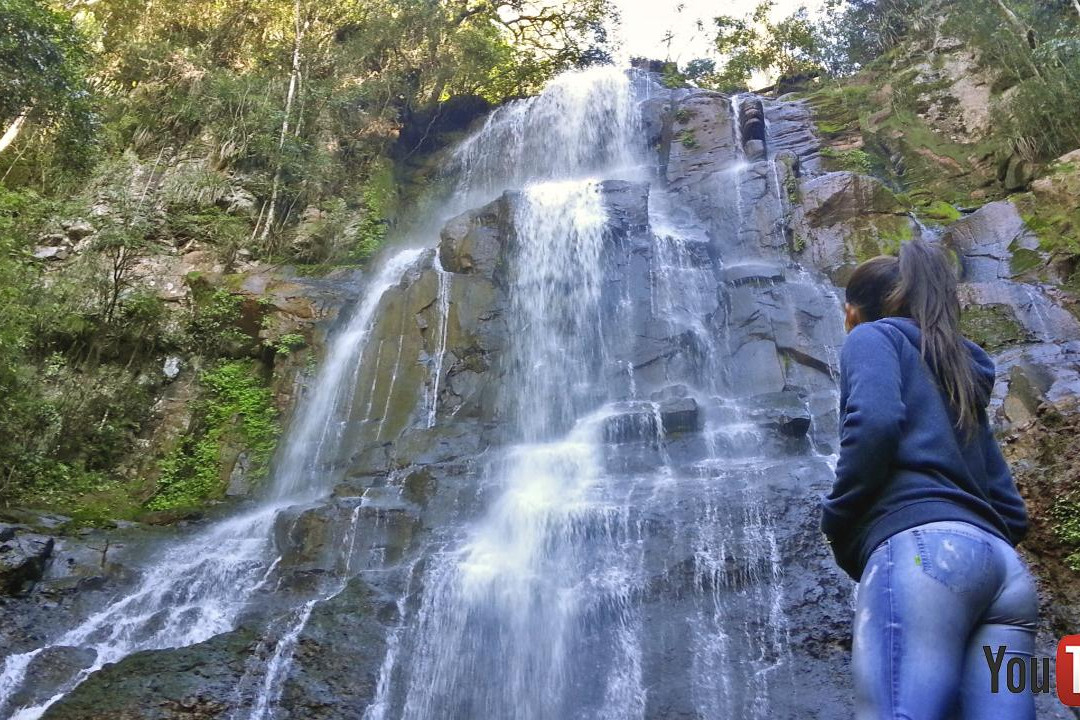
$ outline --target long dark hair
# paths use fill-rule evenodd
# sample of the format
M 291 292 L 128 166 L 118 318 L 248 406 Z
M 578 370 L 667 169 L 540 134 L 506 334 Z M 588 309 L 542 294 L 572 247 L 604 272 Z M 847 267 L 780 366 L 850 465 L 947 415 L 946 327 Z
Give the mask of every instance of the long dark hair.
M 912 318 L 921 329 L 920 353 L 931 369 L 956 417 L 956 427 L 969 437 L 977 426 L 980 416 L 980 405 L 974 370 L 960 331 L 960 306 L 957 294 L 957 277 L 952 264 L 942 248 L 915 239 L 902 245 L 898 257 L 880 256 L 860 264 L 853 272 L 846 288 L 847 301 L 857 307 L 867 322 L 891 315 Z

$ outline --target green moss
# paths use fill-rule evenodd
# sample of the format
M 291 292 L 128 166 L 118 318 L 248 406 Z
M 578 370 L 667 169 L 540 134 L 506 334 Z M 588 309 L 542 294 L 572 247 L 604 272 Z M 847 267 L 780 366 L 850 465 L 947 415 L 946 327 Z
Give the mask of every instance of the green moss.
M 865 174 L 872 174 L 875 168 L 875 159 L 868 153 L 861 149 L 838 150 L 828 147 L 822 147 L 820 153 L 821 157 L 826 159 L 826 165 L 828 170 L 845 170 Z
M 974 305 L 964 309 L 961 318 L 961 328 L 964 335 L 989 351 L 995 351 L 1008 346 L 1026 342 L 1027 335 L 1015 317 L 1011 308 L 1007 305 L 990 304 L 986 305 Z
M 697 146 L 697 141 L 693 130 L 685 129 L 676 134 L 676 140 L 682 144 L 686 149 L 691 149 Z
M 889 255 L 897 253 L 903 243 L 913 238 L 913 231 L 910 219 L 903 215 L 884 215 L 873 217 L 855 231 L 849 240 L 849 244 L 858 263 L 880 255 Z
M 250 464 L 250 478 L 259 479 L 265 475 L 280 431 L 271 392 L 260 377 L 252 361 L 227 361 L 202 374 L 201 379 L 205 392 L 196 407 L 196 426 L 161 463 L 161 473 L 154 496 L 145 504 L 147 509 L 156 511 L 181 509 L 195 506 L 223 495 L 226 481 L 225 455 L 230 448 L 246 450 Z
M 373 256 L 385 239 L 389 226 L 390 219 L 396 209 L 397 189 L 392 162 L 383 161 L 375 164 L 361 190 L 361 201 L 362 217 L 355 231 L 353 246 L 355 256 L 362 260 L 366 260 Z
M 1056 536 L 1065 544 L 1074 548 L 1080 545 L 1080 503 L 1072 496 L 1076 493 L 1069 493 L 1070 497 L 1059 500 L 1051 507 L 1051 525 Z M 1069 568 L 1075 571 L 1080 571 L 1080 550 L 1075 550 L 1066 557 L 1065 561 Z
M 1050 197 L 1039 198 L 1029 192 L 1011 198 L 1029 229 L 1037 235 L 1042 249 L 1048 252 L 1060 252 L 1072 254 L 1080 254 L 1080 207 L 1069 207 L 1054 203 Z
M 691 111 L 685 107 L 680 107 L 674 112 L 673 117 L 676 123 L 685 124 L 691 119 L 692 115 Z
M 951 204 L 942 200 L 935 200 L 924 206 L 917 209 L 918 215 L 923 218 L 946 223 L 955 221 L 961 217 L 961 213 Z
M 801 201 L 801 197 L 799 184 L 797 179 L 794 174 L 789 172 L 786 176 L 784 181 L 785 191 L 790 205 L 798 205 Z
M 1010 271 L 1014 277 L 1023 274 L 1041 267 L 1044 263 L 1042 256 L 1039 252 L 1025 248 L 1014 248 L 1010 261 Z

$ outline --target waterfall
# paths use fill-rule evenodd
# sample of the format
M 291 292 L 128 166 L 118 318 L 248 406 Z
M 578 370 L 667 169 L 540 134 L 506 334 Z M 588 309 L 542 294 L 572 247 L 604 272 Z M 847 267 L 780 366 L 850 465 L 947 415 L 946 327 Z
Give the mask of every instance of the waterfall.
M 171 546 L 131 593 L 51 643 L 94 647 L 95 665 L 56 689 L 55 701 L 104 665 L 141 649 L 187 646 L 233 628 L 255 594 L 275 595 L 282 571 L 273 525 L 297 506 L 327 509 L 340 557 L 320 567 L 310 587 L 283 590 L 242 680 L 232 719 L 298 719 L 284 690 L 314 653 L 295 653 L 320 614 L 353 585 L 378 588 L 384 645 L 375 664 L 346 679 L 370 684 L 354 705 L 327 706 L 327 718 L 516 720 L 803 717 L 795 674 L 808 661 L 795 640 L 816 579 L 816 495 L 831 476 L 829 410 L 836 405 L 835 348 L 841 339 L 837 299 L 820 278 L 800 268 L 774 243 L 783 202 L 775 169 L 747 157 L 741 144 L 738 97 L 663 87 L 646 73 L 603 67 L 561 74 L 537 96 L 501 106 L 451 152 L 443 176 L 449 189 L 425 227 L 452 219 L 441 236 L 387 258 L 336 335 L 288 431 L 264 502 Z M 690 100 L 679 115 L 700 132 L 660 161 L 660 128 Z M 362 513 L 381 501 L 410 524 L 395 546 Z M 18 687 L 34 654 L 8 657 L 0 691 Z M 443 450 L 465 436 L 483 439 L 450 455 Z M 357 563 L 356 544 L 369 543 L 369 559 Z M 487 267 L 472 257 L 497 246 Z M 14 715 L 36 719 L 48 704 Z
M 271 529 L 280 508 L 325 491 L 328 474 L 322 467 L 341 434 L 345 410 L 354 389 L 357 362 L 384 292 L 397 283 L 421 255 L 421 250 L 408 248 L 389 258 L 366 284 L 364 297 L 331 341 L 326 359 L 312 383 L 312 392 L 302 400 L 269 484 L 265 499 L 252 509 L 219 522 L 165 548 L 132 591 L 51 642 L 50 647 L 77 646 L 90 647 L 97 653 L 93 664 L 64 682 L 50 700 L 36 707 L 6 708 L 8 697 L 22 683 L 28 662 L 39 650 L 6 658 L 0 679 L 0 712 L 12 712 L 12 720 L 33 720 L 93 672 L 136 651 L 190 645 L 232 629 L 247 600 L 273 569 Z

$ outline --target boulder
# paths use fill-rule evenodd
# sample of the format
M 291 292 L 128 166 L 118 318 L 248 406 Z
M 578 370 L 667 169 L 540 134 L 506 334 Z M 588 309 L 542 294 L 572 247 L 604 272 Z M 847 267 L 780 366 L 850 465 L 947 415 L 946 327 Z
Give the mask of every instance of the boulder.
M 97 232 L 96 228 L 88 221 L 84 219 L 76 219 L 60 224 L 67 236 L 74 241 L 78 241 Z
M 507 231 L 512 221 L 513 205 L 516 196 L 507 193 L 495 201 L 477 210 L 468 211 L 448 221 L 441 233 L 438 253 L 443 269 L 452 273 L 468 274 L 475 273 L 491 279 L 495 276 L 497 266 L 502 260 L 503 248 L 507 238 Z
M 942 242 L 960 255 L 964 281 L 981 282 L 1012 277 L 1014 273 L 1012 264 L 1014 253 L 1020 250 L 1035 252 L 1039 247 L 1038 238 L 1027 228 L 1014 204 L 1008 201 L 997 201 L 985 205 L 973 213 L 950 224 L 942 236 Z
M 876 255 L 894 253 L 903 241 L 916 236 L 921 230 L 890 190 L 876 178 L 840 170 L 804 180 L 800 184 L 801 205 L 796 207 L 792 216 L 789 245 L 800 262 L 811 265 L 826 273 L 836 284 L 843 285 L 857 263 Z
M 8 700 L 8 709 L 38 706 L 49 700 L 54 694 L 56 688 L 61 686 L 80 671 L 93 665 L 97 655 L 96 651 L 90 648 L 62 646 L 45 648 L 31 659 L 26 670 L 25 681 Z M 0 711 L 4 708 L 0 698 Z
M 34 258 L 42 260 L 65 260 L 69 255 L 69 251 L 66 247 L 60 246 L 37 246 L 32 254 Z
M 207 720 L 228 717 L 239 707 L 250 708 L 255 690 L 251 683 L 243 683 L 256 652 L 267 652 L 252 631 L 241 628 L 185 648 L 142 651 L 105 666 L 49 708 L 42 717 L 51 720 Z
M 246 216 L 254 215 L 257 202 L 256 198 L 253 193 L 238 185 L 232 185 L 218 201 L 218 205 L 224 208 L 227 213 Z
M 751 96 L 739 100 L 739 108 L 740 136 L 744 146 L 751 141 L 759 141 L 763 153 L 766 140 L 765 114 L 762 101 L 759 97 Z
M 701 430 L 702 420 L 698 403 L 691 396 L 664 400 L 657 402 L 631 401 L 616 404 L 611 415 L 603 421 L 603 433 L 605 441 L 610 443 L 645 442 L 658 440 L 663 436 L 697 432 Z
M 30 532 L 24 526 L 0 524 L 0 594 L 9 595 L 17 595 L 27 592 L 42 577 L 54 546 L 54 538 Z
M 788 437 L 802 437 L 806 435 L 811 425 L 811 415 L 805 401 L 796 393 L 788 391 L 781 391 L 752 396 L 745 401 L 747 406 L 751 408 L 749 412 L 749 419 L 760 426 L 776 430 L 781 434 Z

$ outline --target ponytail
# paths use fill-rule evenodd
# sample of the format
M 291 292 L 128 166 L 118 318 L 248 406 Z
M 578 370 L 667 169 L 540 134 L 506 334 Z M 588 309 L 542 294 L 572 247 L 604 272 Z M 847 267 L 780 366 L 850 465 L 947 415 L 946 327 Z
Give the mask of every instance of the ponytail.
M 899 254 L 899 280 L 886 298 L 885 305 L 888 314 L 911 317 L 921 329 L 920 353 L 934 373 L 956 416 L 956 426 L 966 435 L 970 435 L 978 425 L 980 406 L 975 375 L 960 329 L 960 306 L 957 294 L 957 276 L 945 253 L 938 246 L 932 246 L 920 240 L 913 240 L 902 245 Z
M 921 330 L 920 353 L 933 373 L 956 417 L 956 427 L 969 438 L 979 424 L 980 408 L 975 373 L 960 331 L 960 308 L 957 292 L 957 277 L 948 258 L 940 248 L 917 239 L 902 244 L 898 257 L 882 256 L 866 261 L 856 268 L 847 285 L 847 300 L 861 310 L 865 319 L 871 321 L 888 316 L 900 316 L 912 318 Z

